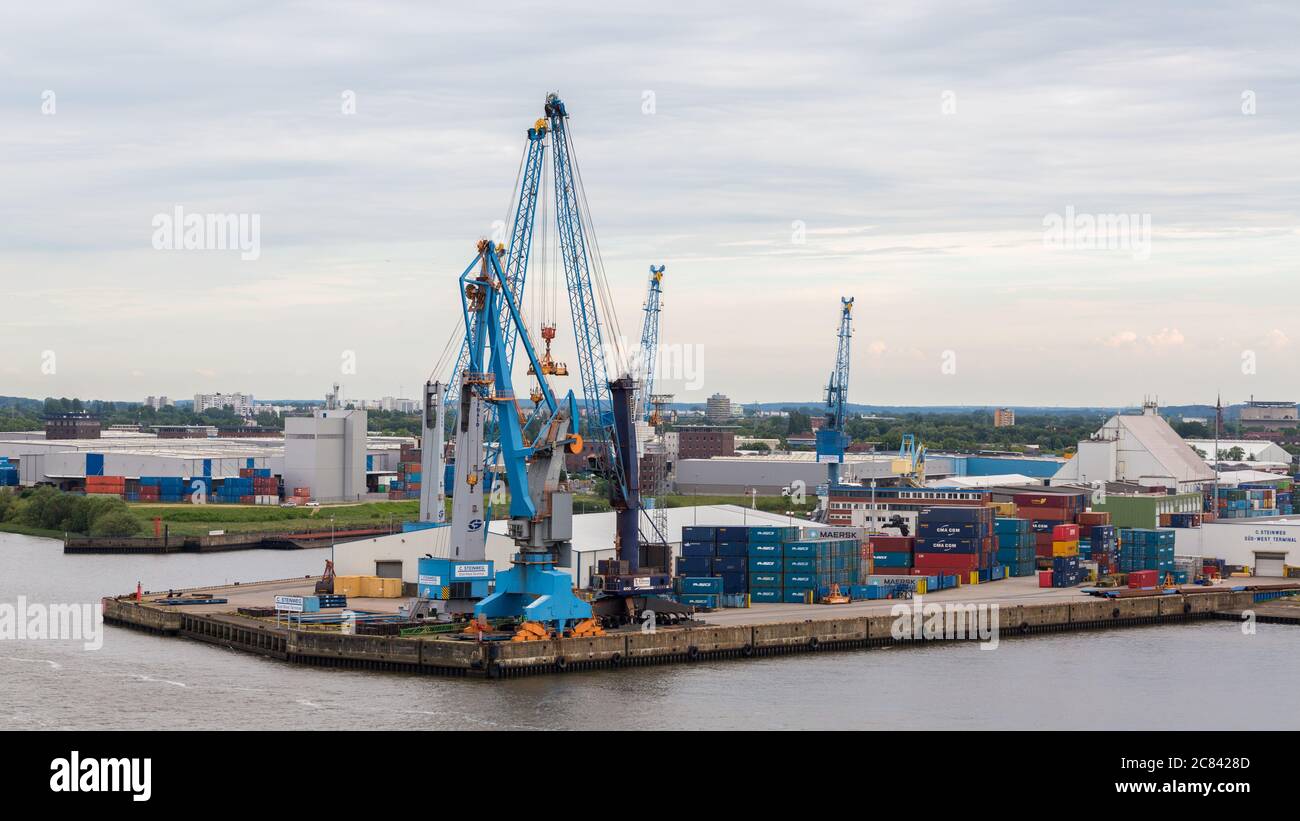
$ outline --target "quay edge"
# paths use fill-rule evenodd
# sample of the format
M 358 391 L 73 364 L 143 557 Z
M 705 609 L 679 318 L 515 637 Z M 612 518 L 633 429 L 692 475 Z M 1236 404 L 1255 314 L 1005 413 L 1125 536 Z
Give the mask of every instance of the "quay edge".
M 169 636 L 177 636 L 302 664 L 496 679 L 538 674 L 731 658 L 742 659 L 784 654 L 931 643 L 935 640 L 896 640 L 892 634 L 894 616 L 886 614 L 765 624 L 666 628 L 653 632 L 623 632 L 588 638 L 565 638 L 534 642 L 475 642 L 441 638 L 350 635 L 293 629 L 229 613 L 195 613 L 149 605 L 127 596 L 104 598 L 104 622 Z M 1127 627 L 1226 617 L 1256 605 L 1253 591 L 1222 591 L 1203 593 L 999 606 L 1000 638 L 1051 632 Z

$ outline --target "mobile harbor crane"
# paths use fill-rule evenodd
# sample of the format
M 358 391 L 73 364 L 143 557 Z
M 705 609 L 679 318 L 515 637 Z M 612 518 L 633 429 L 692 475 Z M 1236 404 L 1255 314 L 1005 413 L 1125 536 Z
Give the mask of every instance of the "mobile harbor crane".
M 510 249 L 481 242 L 478 255 L 461 277 L 465 336 L 442 406 L 458 395 L 450 558 L 473 562 L 484 558 L 489 507 L 483 494 L 489 469 L 500 459 L 510 494 L 510 534 L 519 549 L 510 570 L 497 574 L 495 592 L 473 605 L 476 629 L 484 629 L 486 619 L 515 618 L 527 623 L 518 638 L 532 638 L 567 630 L 589 635 L 600 628 L 592 613 L 613 623 L 633 619 L 646 609 L 670 620 L 690 613 L 690 609 L 655 596 L 671 589 L 668 573 L 639 573 L 639 469 L 636 440 L 636 383 L 627 372 L 610 380 L 601 323 L 616 324 L 588 215 L 566 121 L 569 114 L 557 94 L 547 96 L 544 117 L 530 129 Z M 556 404 L 548 377 L 568 373 L 549 356 L 554 325 L 541 326 L 547 352 L 539 354 L 522 319 L 521 307 L 548 134 L 552 144 L 552 167 L 558 255 L 563 262 L 583 392 L 581 414 L 576 401 Z M 554 568 L 568 566 L 573 497 L 560 482 L 563 450 L 582 454 L 584 432 L 591 442 L 590 467 L 607 481 L 616 518 L 615 546 L 624 572 L 599 576 L 594 606 L 572 595 L 569 575 Z M 535 408 L 527 416 L 514 396 L 511 378 L 515 345 L 522 338 L 536 386 L 529 394 Z M 433 406 L 441 387 L 432 382 L 426 392 L 426 449 L 440 454 L 443 428 Z M 432 499 L 422 510 L 424 521 L 437 521 Z M 496 442 L 483 434 L 493 419 Z M 422 454 L 436 470 L 438 457 Z
M 816 462 L 829 461 L 827 490 L 828 495 L 840 481 L 840 466 L 844 461 L 848 439 L 845 429 L 850 362 L 850 342 L 852 334 L 852 310 L 854 303 L 854 297 L 842 297 L 837 339 L 835 363 L 825 390 L 825 404 L 822 427 L 815 434 Z M 814 520 L 825 521 L 827 512 L 823 507 L 814 514 Z

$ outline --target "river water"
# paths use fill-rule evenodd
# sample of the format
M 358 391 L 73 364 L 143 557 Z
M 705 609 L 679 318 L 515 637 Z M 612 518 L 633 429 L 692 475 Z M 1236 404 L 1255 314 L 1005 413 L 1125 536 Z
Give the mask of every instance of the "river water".
M 1300 628 L 1262 624 L 1251 637 L 1229 622 L 1004 639 L 995 651 L 971 644 L 871 650 L 565 674 L 504 681 L 465 680 L 299 666 L 190 641 L 106 626 L 102 648 L 88 651 L 78 642 L 0 640 L 0 729 L 946 729 L 1045 729 L 1300 728 L 1294 705 L 1295 682 L 1300 680 Z M 136 556 L 65 556 L 58 541 L 0 533 L 0 604 L 15 604 L 20 595 L 39 603 L 97 602 L 103 595 L 133 591 L 137 580 L 154 589 L 302 576 L 320 571 L 329 549 Z

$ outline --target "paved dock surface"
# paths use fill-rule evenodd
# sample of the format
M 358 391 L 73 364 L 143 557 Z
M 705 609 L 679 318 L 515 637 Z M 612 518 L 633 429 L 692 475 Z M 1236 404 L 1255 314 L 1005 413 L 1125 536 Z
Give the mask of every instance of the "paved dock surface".
M 904 599 L 857 601 L 840 605 L 772 604 L 755 604 L 748 608 L 722 609 L 699 614 L 696 622 L 721 626 L 740 626 L 887 614 Z M 954 602 L 1011 606 L 1029 604 L 1054 604 L 1093 600 L 1082 588 L 1039 588 L 1036 577 L 1015 577 L 993 582 L 948 589 L 925 594 L 922 598 L 928 602 Z M 204 588 L 193 590 L 228 599 L 227 603 L 176 606 L 167 608 L 206 614 L 233 612 L 240 607 L 272 607 L 276 595 L 301 596 L 314 595 L 315 577 L 301 579 L 258 582 Z M 348 597 L 349 609 L 377 613 L 397 613 L 399 607 L 409 603 L 409 597 L 383 599 L 375 598 Z M 1187 586 L 1189 592 L 1227 591 L 1247 580 L 1235 579 L 1211 587 Z M 1294 585 L 1294 580 L 1257 578 L 1248 580 L 1253 586 Z M 168 591 L 154 591 L 143 597 L 148 601 L 166 597 Z

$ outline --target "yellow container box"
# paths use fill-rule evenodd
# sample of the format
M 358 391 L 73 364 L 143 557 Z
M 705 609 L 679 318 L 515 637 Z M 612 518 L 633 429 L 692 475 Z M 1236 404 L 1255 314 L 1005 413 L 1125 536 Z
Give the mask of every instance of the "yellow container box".
M 380 580 L 382 588 L 382 598 L 398 598 L 402 597 L 403 580 L 395 578 L 384 578 Z
M 361 576 L 336 576 L 334 580 L 334 593 L 354 597 L 363 595 L 362 591 Z
M 1052 556 L 1073 556 L 1078 554 L 1078 543 L 1076 539 L 1071 541 L 1054 541 L 1052 544 Z
M 382 579 L 376 576 L 360 576 L 361 596 L 368 598 L 384 598 Z

